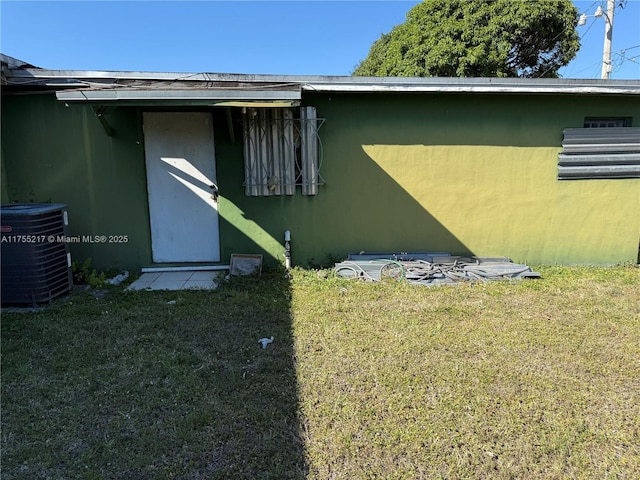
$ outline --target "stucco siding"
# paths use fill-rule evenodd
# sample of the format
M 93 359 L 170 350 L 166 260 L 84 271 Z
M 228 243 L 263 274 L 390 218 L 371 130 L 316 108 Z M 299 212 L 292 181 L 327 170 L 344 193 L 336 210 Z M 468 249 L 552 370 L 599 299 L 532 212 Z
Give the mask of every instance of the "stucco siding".
M 142 137 L 138 114 L 135 109 L 117 109 L 107 116 L 114 133 L 111 137 L 107 135 L 90 107 L 74 105 L 67 107 L 52 95 L 3 96 L 2 121 L 2 141 L 4 153 L 4 167 L 7 180 L 7 201 L 12 202 L 50 202 L 67 204 L 69 209 L 69 234 L 84 236 L 127 236 L 127 243 L 96 243 L 82 242 L 71 245 L 72 257 L 81 260 L 91 257 L 95 267 L 133 268 L 150 262 L 149 226 Z
M 634 98 L 583 98 L 579 96 L 401 95 L 356 96 L 333 95 L 306 100 L 315 104 L 320 115 L 327 119 L 322 136 L 325 147 L 323 173 L 328 185 L 320 194 L 331 207 L 318 210 L 317 224 L 325 226 L 324 238 L 332 237 L 329 243 L 343 251 L 376 250 L 441 250 L 479 255 L 505 255 L 519 261 L 557 264 L 606 264 L 637 261 L 640 236 L 640 179 L 557 181 L 557 154 L 561 150 L 562 130 L 568 127 L 581 127 L 585 116 L 632 116 L 635 126 L 640 120 L 640 102 Z
M 581 127 L 585 116 L 632 116 L 634 126 L 640 126 L 640 100 L 633 96 L 532 95 L 307 93 L 303 103 L 314 106 L 325 122 L 321 129 L 323 159 L 320 173 L 326 182 L 315 196 L 303 196 L 299 189 L 294 196 L 246 197 L 239 109 L 232 109 L 233 137 L 223 108 L 212 108 L 218 180 L 221 262 L 226 263 L 232 253 L 263 253 L 267 264 L 283 261 L 283 231 L 291 230 L 294 265 L 327 265 L 353 251 L 448 251 L 455 254 L 498 255 L 533 264 L 608 264 L 637 261 L 640 232 L 640 179 L 557 181 L 557 159 L 564 127 Z M 72 235 L 128 235 L 127 244 L 72 244 L 72 253 L 76 259 L 92 258 L 96 267 L 137 268 L 151 264 L 151 248 L 141 112 L 133 107 L 116 108 L 105 116 L 114 132 L 109 137 L 90 108 L 82 105 L 65 106 L 51 95 L 3 96 L 2 121 L 3 201 L 68 203 Z

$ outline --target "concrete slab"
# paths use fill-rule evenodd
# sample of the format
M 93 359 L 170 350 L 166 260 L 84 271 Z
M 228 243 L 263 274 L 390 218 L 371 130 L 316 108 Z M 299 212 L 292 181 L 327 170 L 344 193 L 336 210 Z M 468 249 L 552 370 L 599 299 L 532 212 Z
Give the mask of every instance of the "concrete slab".
M 127 287 L 127 290 L 169 290 L 173 291 L 190 289 L 213 290 L 217 287 L 220 280 L 224 275 L 224 271 L 172 271 L 168 272 L 162 272 L 144 273 L 135 281 Z
M 161 272 L 157 280 L 161 279 L 167 281 L 185 281 L 189 279 L 193 275 L 194 271 L 172 271 L 170 272 Z
M 144 282 L 152 282 L 157 279 L 160 275 L 160 273 L 143 273 L 138 280 Z
M 214 281 L 214 279 L 219 277 L 220 272 L 208 271 L 195 271 L 190 277 L 187 281 Z
M 126 290 L 145 290 L 150 288 L 152 282 L 142 281 L 138 279 L 128 286 Z

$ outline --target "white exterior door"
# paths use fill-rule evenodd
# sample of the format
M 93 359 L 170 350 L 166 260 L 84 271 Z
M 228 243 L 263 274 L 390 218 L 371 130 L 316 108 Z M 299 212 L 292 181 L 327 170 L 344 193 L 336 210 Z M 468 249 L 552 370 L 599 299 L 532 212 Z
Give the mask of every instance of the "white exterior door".
M 219 232 L 217 203 L 213 196 L 213 185 L 217 185 L 212 117 L 209 113 L 160 113 L 144 112 L 143 117 L 146 165 L 153 261 L 157 263 L 176 262 L 220 262 Z

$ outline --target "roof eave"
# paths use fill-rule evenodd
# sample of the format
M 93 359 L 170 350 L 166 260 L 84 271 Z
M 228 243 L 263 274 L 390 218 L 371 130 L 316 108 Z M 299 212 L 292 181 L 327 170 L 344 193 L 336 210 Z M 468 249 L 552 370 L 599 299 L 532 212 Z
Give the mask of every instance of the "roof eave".
M 204 73 L 79 71 L 63 70 L 49 70 L 34 68 L 22 68 L 18 69 L 4 68 L 3 75 L 14 86 L 35 86 L 61 88 L 86 88 L 90 84 L 112 85 L 124 80 L 167 81 L 193 82 L 193 89 L 205 89 L 208 82 L 226 82 L 296 84 L 304 91 L 331 92 L 373 92 L 478 93 L 609 94 L 640 95 L 640 80 L 551 79 L 509 78 L 458 78 L 428 77 L 422 78 L 400 77 L 309 76 L 248 74 Z

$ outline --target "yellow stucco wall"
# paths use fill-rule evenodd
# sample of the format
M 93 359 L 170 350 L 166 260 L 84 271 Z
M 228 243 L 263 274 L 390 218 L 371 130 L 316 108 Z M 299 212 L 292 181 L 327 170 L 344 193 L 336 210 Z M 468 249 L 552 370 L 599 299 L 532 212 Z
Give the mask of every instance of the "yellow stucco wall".
M 457 145 L 362 145 L 364 152 L 430 214 L 478 256 L 510 256 L 513 260 L 531 263 L 587 264 L 595 257 L 603 264 L 637 260 L 640 237 L 640 179 L 585 180 L 557 181 L 557 147 L 528 147 Z

